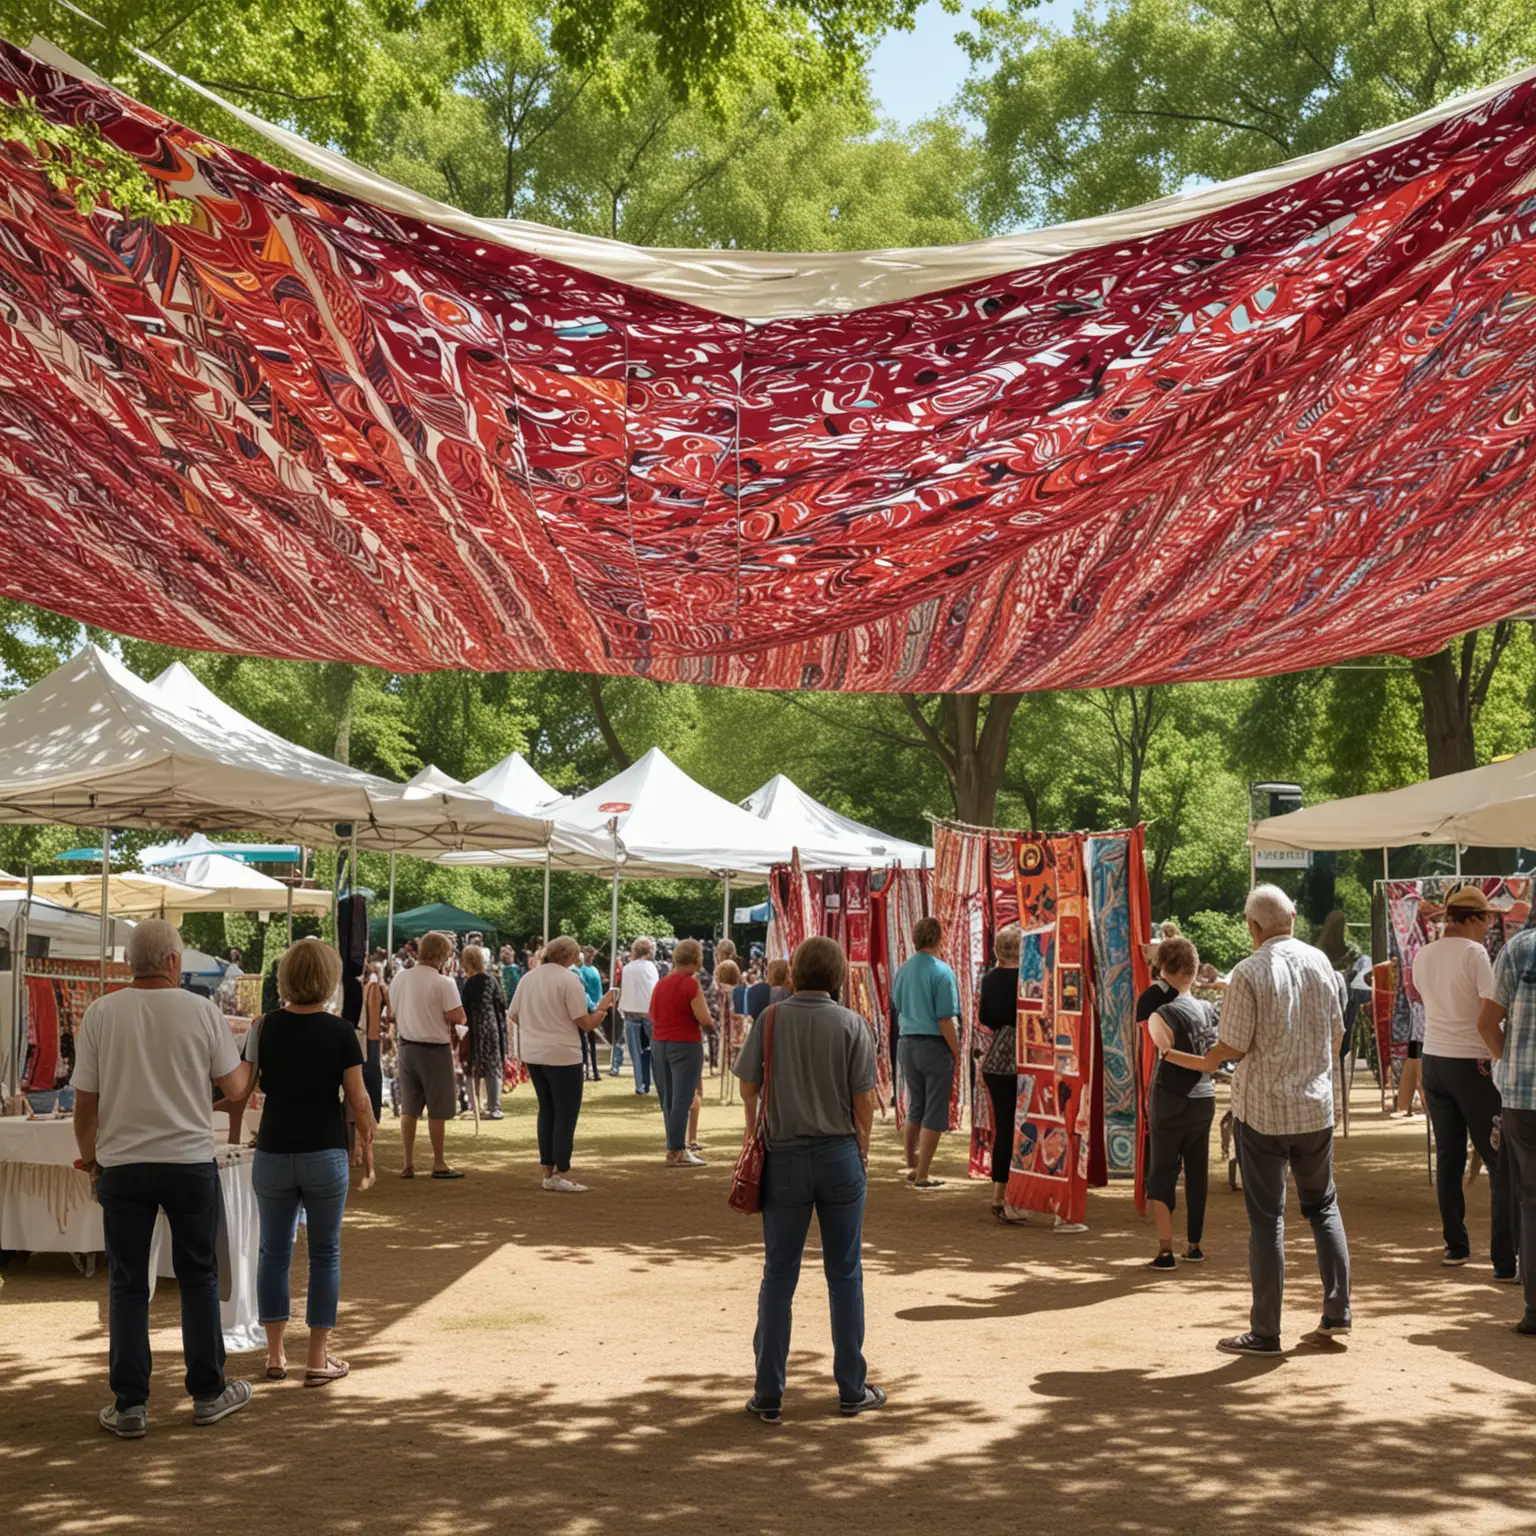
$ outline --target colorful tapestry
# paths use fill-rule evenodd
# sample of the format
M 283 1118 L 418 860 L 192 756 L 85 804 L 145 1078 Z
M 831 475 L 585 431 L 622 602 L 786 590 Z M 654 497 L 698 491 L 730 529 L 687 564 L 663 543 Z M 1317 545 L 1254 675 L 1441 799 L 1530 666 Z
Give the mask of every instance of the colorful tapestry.
M 1084 1220 L 1096 1136 L 1102 1144 L 1102 1121 L 1095 1106 L 1096 1034 L 1092 1019 L 1091 976 L 1083 838 L 1079 835 L 1055 837 L 1031 833 L 1019 837 L 1017 859 L 1019 920 L 1023 936 L 1019 973 L 1017 1130 L 1007 1198 L 1015 1207 L 1052 1213 L 1070 1223 Z
M 1149 983 L 1137 978 L 1135 962 L 1142 959 L 1142 945 L 1150 940 L 1149 925 L 1133 920 L 1132 886 L 1143 866 L 1131 858 L 1131 833 L 1089 836 L 1086 846 L 1091 886 L 1091 923 L 1103 1075 L 1103 1104 L 1107 1164 L 1110 1175 L 1134 1176 L 1137 1170 L 1137 1128 L 1143 1117 L 1141 1069 L 1142 1034 L 1135 1020 L 1135 1003 L 1140 989 Z
M 1423 1043 L 1425 1009 L 1412 981 L 1412 962 L 1421 948 L 1443 934 L 1446 900 L 1453 891 L 1468 884 L 1481 888 L 1496 912 L 1484 940 L 1491 956 L 1495 960 L 1509 938 L 1529 923 L 1531 910 L 1531 880 L 1521 877 L 1444 876 L 1376 883 L 1385 901 L 1388 951 L 1382 962 L 1395 966 L 1395 981 L 1378 995 L 1376 1010 L 1379 1062 L 1396 1064 L 1405 1059 L 1410 1042 Z
M 725 303 L 731 264 L 692 258 L 693 284 L 623 282 L 577 239 L 519 240 L 516 226 L 472 222 L 374 180 L 375 204 L 325 182 L 365 183 L 294 142 L 303 175 L 275 168 L 6 45 L 0 52 L 0 101 L 29 97 L 51 122 L 94 125 L 192 213 L 190 223 L 160 226 L 80 211 L 25 145 L 0 144 L 0 498 L 6 510 L 0 593 L 172 646 L 359 662 L 395 670 L 553 668 L 770 688 L 928 691 L 1062 688 L 1286 672 L 1376 652 L 1428 653 L 1449 637 L 1529 609 L 1536 547 L 1528 537 L 1536 306 L 1536 76 L 1527 73 L 1459 108 L 1202 201 L 1125 215 L 1096 244 L 1079 229 L 976 268 L 871 254 L 860 268 L 873 295 L 901 267 L 929 274 L 896 298 L 870 303 L 855 283 L 759 321 Z M 627 271 L 674 270 L 677 253 L 633 254 Z

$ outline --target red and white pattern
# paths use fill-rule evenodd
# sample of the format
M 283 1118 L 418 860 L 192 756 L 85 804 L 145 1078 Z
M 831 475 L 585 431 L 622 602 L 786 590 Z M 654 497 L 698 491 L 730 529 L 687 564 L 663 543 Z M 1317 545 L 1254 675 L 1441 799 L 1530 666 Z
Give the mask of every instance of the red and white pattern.
M 1536 556 L 1529 506 L 1536 353 L 1536 79 L 1525 77 L 1415 132 L 1174 225 L 898 302 L 752 323 L 372 205 L 206 140 L 140 105 L 0 46 L 0 100 L 29 94 L 51 120 L 92 123 L 197 213 L 186 227 L 81 216 L 20 145 L 0 145 L 0 489 L 7 515 L 0 593 L 177 646 L 366 662 L 393 669 L 554 667 L 776 688 L 972 690 L 1075 687 L 1280 672 L 1381 651 L 1425 652 L 1453 634 L 1529 608 Z

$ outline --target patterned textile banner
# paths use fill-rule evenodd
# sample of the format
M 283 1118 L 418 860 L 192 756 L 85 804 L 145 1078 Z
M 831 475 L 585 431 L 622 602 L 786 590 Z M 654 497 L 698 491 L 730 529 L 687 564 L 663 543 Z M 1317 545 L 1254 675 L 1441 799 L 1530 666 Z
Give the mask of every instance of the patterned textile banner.
M 1536 306 L 1536 79 L 1529 75 L 1351 154 L 1298 163 L 1293 174 L 1139 223 L 1036 264 L 861 307 L 745 319 L 637 285 L 510 244 L 411 214 L 377 182 L 388 209 L 216 143 L 125 98 L 0 44 L 0 101 L 30 97 L 51 122 L 93 124 L 193 215 L 165 227 L 80 211 L 23 144 L 0 143 L 0 592 L 118 631 L 183 647 L 359 662 L 397 670 L 555 668 L 772 688 L 910 691 L 1058 688 L 1278 673 L 1383 651 L 1424 654 L 1448 637 L 1529 609 L 1536 559 L 1529 518 Z
M 1141 1032 L 1135 1020 L 1135 1002 L 1140 990 L 1149 983 L 1141 946 L 1151 938 L 1144 903 L 1133 898 L 1133 887 L 1142 879 L 1143 862 L 1132 859 L 1133 832 L 1090 836 L 1086 843 L 1091 885 L 1091 922 L 1103 1071 L 1103 1100 L 1107 1164 L 1110 1175 L 1135 1176 L 1138 1167 L 1137 1128 L 1145 1110 L 1141 1065 L 1142 1049 Z
M 1387 960 L 1397 965 L 1397 983 L 1376 1006 L 1379 1058 L 1384 1072 L 1390 1063 L 1405 1059 L 1409 1043 L 1424 1041 L 1424 1008 L 1412 981 L 1412 962 L 1421 948 L 1443 934 L 1445 903 L 1452 891 L 1471 884 L 1480 887 L 1496 911 L 1484 941 L 1495 960 L 1511 936 L 1529 924 L 1531 909 L 1531 880 L 1521 877 L 1444 876 L 1376 883 L 1386 901 Z

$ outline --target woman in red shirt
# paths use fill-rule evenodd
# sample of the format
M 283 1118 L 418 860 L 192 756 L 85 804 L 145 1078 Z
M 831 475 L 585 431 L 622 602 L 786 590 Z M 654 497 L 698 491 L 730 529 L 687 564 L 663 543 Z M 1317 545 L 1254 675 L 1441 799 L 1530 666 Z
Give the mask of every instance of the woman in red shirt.
M 694 938 L 679 941 L 672 956 L 672 970 L 657 983 L 649 1004 L 652 1023 L 652 1071 L 660 1099 L 666 1133 L 668 1166 L 692 1168 L 705 1166 L 704 1160 L 687 1147 L 688 1113 L 701 1082 L 703 1062 L 703 1029 L 712 1022 L 698 977 L 702 964 L 702 945 Z

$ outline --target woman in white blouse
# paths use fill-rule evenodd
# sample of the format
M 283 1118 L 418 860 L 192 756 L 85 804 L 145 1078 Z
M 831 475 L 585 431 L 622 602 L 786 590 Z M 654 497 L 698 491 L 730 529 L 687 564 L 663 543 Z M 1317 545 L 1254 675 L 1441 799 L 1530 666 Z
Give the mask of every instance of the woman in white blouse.
M 538 1101 L 537 1131 L 544 1190 L 559 1193 L 584 1193 L 587 1187 L 568 1178 L 573 1152 L 574 1135 L 583 1095 L 581 1033 L 597 1029 L 619 995 L 614 988 L 603 996 L 595 1009 L 589 1010 L 584 985 L 572 968 L 581 953 L 576 939 L 563 935 L 546 946 L 540 962 L 521 979 L 509 1007 L 509 1017 L 518 1027 L 518 1056 L 528 1068 Z

